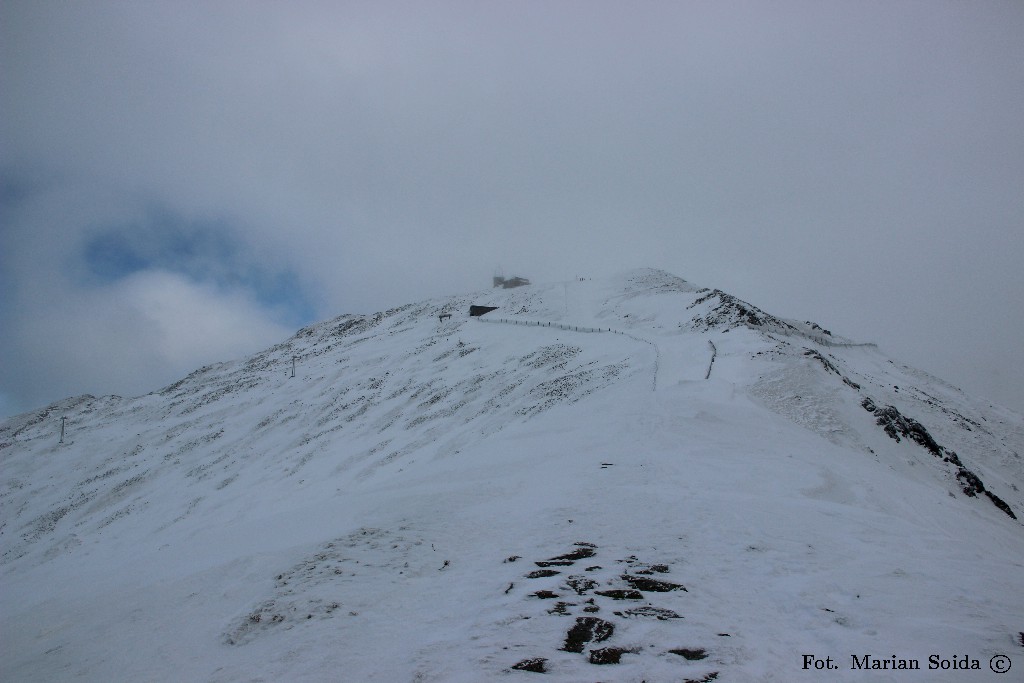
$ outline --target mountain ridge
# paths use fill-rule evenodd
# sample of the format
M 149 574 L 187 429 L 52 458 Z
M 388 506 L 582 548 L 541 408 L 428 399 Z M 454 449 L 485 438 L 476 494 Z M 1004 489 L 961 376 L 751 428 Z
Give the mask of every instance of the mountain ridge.
M 258 676 L 327 681 L 338 666 L 361 680 L 502 680 L 542 669 L 557 680 L 587 680 L 613 666 L 617 680 L 789 680 L 803 653 L 844 641 L 855 652 L 961 646 L 994 653 L 1019 630 L 1020 601 L 998 597 L 1023 594 L 1020 575 L 1024 431 L 1021 418 L 884 356 L 875 346 L 837 337 L 815 323 L 780 319 L 721 291 L 700 288 L 670 274 L 645 268 L 616 276 L 431 299 L 368 315 L 344 315 L 303 328 L 286 341 L 240 360 L 208 365 L 145 397 L 72 398 L 0 423 L 2 577 L 18 594 L 5 593 L 4 657 L 19 680 L 65 680 L 76 666 L 90 679 L 157 676 L 168 680 L 246 680 Z M 954 629 L 941 597 L 954 594 L 966 621 Z M 488 324 L 467 317 L 470 304 L 497 305 Z M 113 654 L 126 639 L 138 651 L 122 662 Z M 186 649 L 197 659 L 180 671 L 172 666 Z M 132 622 L 146 625 L 150 636 L 127 631 Z M 57 441 L 63 416 L 68 418 L 64 444 Z

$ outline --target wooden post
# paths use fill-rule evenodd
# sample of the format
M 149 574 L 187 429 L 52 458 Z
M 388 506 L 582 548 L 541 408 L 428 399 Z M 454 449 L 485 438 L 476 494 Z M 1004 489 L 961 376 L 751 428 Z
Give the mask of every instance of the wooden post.
M 293 379 L 295 376 L 295 365 L 296 357 L 292 355 L 292 360 L 291 375 L 290 375 Z
M 61 420 L 62 420 L 61 425 L 60 443 L 64 443 L 66 417 L 62 417 Z

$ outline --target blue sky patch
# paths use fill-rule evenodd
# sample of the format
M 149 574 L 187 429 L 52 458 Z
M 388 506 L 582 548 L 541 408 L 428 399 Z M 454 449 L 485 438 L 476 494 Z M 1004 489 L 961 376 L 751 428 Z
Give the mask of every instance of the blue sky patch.
M 232 290 L 246 289 L 283 324 L 302 326 L 315 320 L 316 311 L 297 274 L 290 269 L 278 268 L 261 263 L 227 223 L 220 221 L 189 221 L 166 209 L 151 209 L 143 220 L 135 223 L 94 228 L 81 253 L 90 278 L 109 283 L 142 271 L 161 270 L 180 274 L 193 281 Z

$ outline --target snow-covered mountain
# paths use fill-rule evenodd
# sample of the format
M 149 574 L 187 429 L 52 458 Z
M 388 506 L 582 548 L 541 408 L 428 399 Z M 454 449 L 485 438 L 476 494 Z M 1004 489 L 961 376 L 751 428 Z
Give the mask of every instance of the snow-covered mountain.
M 75 397 L 0 424 L 0 613 L 0 678 L 6 681 L 765 681 L 906 680 L 906 673 L 855 668 L 918 663 L 929 681 L 1005 680 L 989 670 L 1005 661 L 1024 671 L 1024 419 L 886 357 L 873 345 L 839 338 L 816 324 L 780 319 L 718 290 L 700 289 L 662 271 L 640 270 L 607 279 L 489 290 L 319 323 L 250 358 L 203 367 L 175 384 L 138 399 Z M 482 317 L 469 317 L 471 304 L 497 307 Z

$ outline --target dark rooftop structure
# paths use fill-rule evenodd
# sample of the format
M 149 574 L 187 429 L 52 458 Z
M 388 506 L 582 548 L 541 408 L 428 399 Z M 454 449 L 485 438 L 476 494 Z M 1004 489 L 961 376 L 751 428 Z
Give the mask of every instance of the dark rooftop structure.
M 478 317 L 483 315 L 489 312 L 497 309 L 497 307 L 475 305 L 471 305 L 470 310 L 470 317 Z

